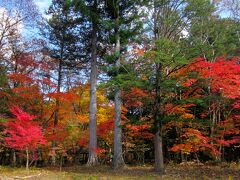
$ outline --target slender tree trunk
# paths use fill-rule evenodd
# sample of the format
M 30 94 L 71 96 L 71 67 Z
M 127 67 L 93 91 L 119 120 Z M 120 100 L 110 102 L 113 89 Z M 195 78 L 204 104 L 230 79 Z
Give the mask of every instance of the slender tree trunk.
M 15 167 L 16 165 L 16 153 L 14 149 L 11 150 L 12 160 L 12 166 Z
M 91 65 L 90 84 L 90 95 L 89 114 L 89 131 L 90 135 L 89 144 L 89 155 L 87 165 L 90 166 L 94 166 L 98 164 L 97 154 L 96 149 L 97 151 L 97 122 L 96 118 L 97 108 L 97 97 L 96 93 L 97 85 L 97 23 L 94 19 L 92 22 L 93 23 L 91 51 Z M 97 5 L 96 0 L 94 2 L 94 8 L 96 11 Z
M 62 171 L 63 161 L 63 156 L 61 154 L 60 163 L 60 170 L 59 168 L 60 172 Z
M 27 147 L 26 150 L 26 169 L 29 170 L 29 152 Z
M 114 124 L 114 148 L 113 165 L 114 169 L 117 169 L 122 167 L 125 165 L 123 157 L 122 146 L 122 136 L 121 117 L 121 108 L 122 104 L 121 95 L 121 91 L 118 86 L 115 90 L 114 101 L 115 105 Z M 120 43 L 119 24 L 119 12 L 118 8 L 120 7 L 117 7 L 117 15 L 116 22 L 115 35 L 116 41 L 115 48 L 115 52 L 118 56 L 117 57 L 116 64 L 115 64 L 117 69 L 119 69 L 120 65 Z
M 62 72 L 62 59 L 59 60 L 58 70 L 58 74 L 57 87 L 57 93 L 60 93 L 61 92 Z M 59 115 L 60 101 L 57 95 L 56 101 L 56 105 L 54 117 L 54 127 L 56 127 L 58 125 Z
M 58 70 L 57 88 L 57 90 L 58 95 L 61 91 L 62 77 L 62 65 L 63 61 L 62 63 L 63 51 L 63 45 L 62 45 L 60 57 L 59 61 Z M 56 102 L 54 117 L 54 128 L 53 132 L 54 134 L 56 133 L 56 129 L 58 124 L 59 118 L 60 101 L 57 95 Z M 52 161 L 52 165 L 56 166 L 56 156 L 55 147 L 57 146 L 56 141 L 53 141 L 52 144 L 53 150 Z

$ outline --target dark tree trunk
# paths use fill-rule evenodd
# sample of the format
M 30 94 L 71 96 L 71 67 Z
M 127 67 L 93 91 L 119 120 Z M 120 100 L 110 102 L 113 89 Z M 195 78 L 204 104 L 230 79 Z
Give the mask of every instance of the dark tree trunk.
M 60 57 L 58 67 L 58 71 L 57 88 L 57 93 L 59 94 L 61 92 L 62 76 L 62 71 L 63 59 L 62 61 L 63 53 L 63 43 L 62 45 L 60 55 Z M 56 102 L 54 117 L 54 128 L 53 132 L 55 135 L 59 119 L 59 112 L 60 104 L 60 100 L 57 95 Z M 57 145 L 55 141 L 53 141 L 52 144 L 53 150 L 52 161 L 52 165 L 56 166 L 56 155 L 55 148 Z
M 58 74 L 57 87 L 57 93 L 60 93 L 61 92 L 62 72 L 62 59 L 59 60 L 58 70 Z M 59 114 L 60 102 L 59 98 L 56 98 L 56 104 L 54 118 L 54 126 L 55 128 L 58 124 Z
M 16 153 L 14 149 L 11 150 L 11 155 L 13 156 L 9 156 L 13 158 L 11 160 L 12 162 L 12 166 L 15 167 L 16 167 Z

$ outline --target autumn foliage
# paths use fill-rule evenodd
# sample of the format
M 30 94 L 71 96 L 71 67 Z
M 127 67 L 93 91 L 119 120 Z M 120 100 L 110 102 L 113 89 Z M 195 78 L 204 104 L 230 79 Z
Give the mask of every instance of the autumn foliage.
M 176 78 L 178 82 L 178 86 L 174 92 L 165 92 L 165 96 L 175 100 L 165 102 L 162 105 L 162 112 L 165 118 L 163 122 L 163 133 L 168 142 L 162 142 L 168 144 L 167 150 L 171 153 L 176 154 L 180 153 L 187 157 L 192 155 L 200 158 L 200 153 L 212 159 L 218 159 L 223 156 L 224 149 L 238 147 L 240 134 L 240 116 L 239 112 L 240 106 L 240 96 L 239 92 L 240 82 L 240 74 L 239 57 L 229 59 L 221 57 L 214 62 L 209 62 L 201 58 L 196 59 L 176 72 L 171 75 L 171 78 Z M 42 156 L 45 160 L 54 155 L 59 159 L 67 158 L 68 162 L 73 162 L 79 152 L 84 152 L 88 148 L 89 138 L 88 119 L 89 121 L 89 93 L 90 87 L 88 83 L 84 84 L 80 84 L 64 92 L 48 91 L 44 88 L 56 88 L 55 83 L 49 79 L 37 77 L 33 72 L 27 72 L 28 67 L 33 63 L 34 68 L 42 67 L 42 64 L 38 64 L 31 61 L 25 66 L 21 65 L 21 71 L 25 72 L 10 73 L 8 77 L 12 87 L 10 92 L 1 92 L 1 95 L 7 97 L 11 113 L 15 118 L 8 121 L 4 126 L 4 146 L 21 152 L 27 149 L 33 153 L 30 155 L 36 157 L 35 150 L 41 148 Z M 143 162 L 145 154 L 152 150 L 152 146 L 151 142 L 154 135 L 153 118 L 149 113 L 149 109 L 152 102 L 154 102 L 154 93 L 146 87 L 132 87 L 128 89 L 124 89 L 122 98 L 124 102 L 122 108 L 123 146 L 127 152 L 126 156 L 137 156 L 139 161 Z M 95 150 L 104 163 L 110 163 L 113 144 L 114 108 L 112 101 L 107 98 L 107 89 L 99 88 L 97 92 L 97 126 L 98 148 Z M 54 126 L 55 103 L 57 99 L 60 101 L 59 111 L 58 115 L 59 121 L 58 125 Z M 55 148 L 52 148 L 52 141 L 57 144 Z M 30 114 L 21 109 L 26 109 Z M 17 103 L 18 106 L 10 106 Z M 48 71 L 46 66 L 44 70 Z M 143 81 L 147 80 L 143 77 Z
M 214 62 L 209 62 L 201 58 L 196 59 L 178 72 L 177 76 L 182 84 L 182 89 L 180 96 L 185 104 L 181 103 L 180 105 L 168 104 L 165 107 L 166 113 L 170 115 L 178 115 L 182 118 L 192 119 L 191 122 L 184 122 L 176 125 L 179 132 L 178 143 L 172 146 L 171 151 L 185 153 L 194 153 L 202 151 L 209 154 L 213 157 L 217 158 L 221 157 L 223 149 L 232 146 L 239 144 L 239 125 L 238 110 L 240 94 L 239 95 L 240 79 L 240 74 L 239 57 L 236 57 L 229 59 L 221 57 Z M 172 129 L 171 125 L 165 128 Z M 195 103 L 187 104 L 189 102 L 193 102 Z M 202 109 L 199 113 L 198 109 Z
M 46 142 L 43 134 L 42 129 L 38 124 L 38 123 L 33 121 L 34 116 L 31 115 L 25 112 L 21 109 L 19 107 L 15 106 L 10 109 L 12 113 L 16 118 L 17 119 L 7 122 L 6 127 L 5 133 L 7 137 L 5 137 L 5 145 L 11 148 L 18 150 L 24 150 L 28 149 L 32 151 L 39 147 L 40 146 L 45 144 Z

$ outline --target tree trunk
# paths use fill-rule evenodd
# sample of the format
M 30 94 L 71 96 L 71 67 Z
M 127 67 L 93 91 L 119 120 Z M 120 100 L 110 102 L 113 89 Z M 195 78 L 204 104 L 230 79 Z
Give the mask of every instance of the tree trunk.
M 97 97 L 96 93 L 97 85 L 97 25 L 95 20 L 92 20 L 93 26 L 92 32 L 91 51 L 91 65 L 90 84 L 90 95 L 89 114 L 89 131 L 90 135 L 89 144 L 89 155 L 87 165 L 90 166 L 94 166 L 98 164 L 97 154 L 96 149 L 97 151 L 97 122 L 96 118 L 97 108 Z M 96 0 L 94 2 L 94 9 L 95 11 L 97 7 Z
M 12 153 L 12 158 L 13 156 L 12 161 L 12 166 L 15 167 L 16 167 L 16 153 L 14 149 L 13 148 L 11 155 Z
M 119 90 L 118 89 L 115 93 L 115 108 L 114 125 L 114 150 L 113 163 L 114 169 L 122 168 L 121 167 L 125 164 L 124 162 L 122 150 L 122 136 L 121 119 L 121 104 L 122 106 L 121 97 L 121 91 Z
M 63 61 L 62 63 L 63 51 L 63 46 L 62 44 L 60 57 L 59 61 L 58 70 L 57 89 L 57 90 L 58 95 L 61 91 L 62 77 L 62 65 Z M 57 133 L 56 132 L 56 128 L 58 124 L 59 119 L 59 115 L 60 101 L 58 97 L 57 95 L 56 102 L 54 117 L 54 127 L 53 134 Z M 53 150 L 52 161 L 52 165 L 56 166 L 56 155 L 55 148 L 57 145 L 55 141 L 53 139 L 52 146 Z
M 163 152 L 162 148 L 163 150 L 162 143 L 162 136 L 161 138 L 160 133 L 158 130 L 155 134 L 154 139 L 154 147 L 155 159 L 155 163 L 154 167 L 155 171 L 160 173 L 163 174 L 164 174 L 164 167 L 163 156 Z
M 113 165 L 114 169 L 117 169 L 122 167 L 125 165 L 123 157 L 122 146 L 122 136 L 121 117 L 121 108 L 122 104 L 121 95 L 121 91 L 119 87 L 116 87 L 115 91 L 114 100 L 115 105 L 114 124 L 114 148 Z M 115 32 L 116 43 L 115 46 L 115 52 L 117 55 L 116 63 L 115 65 L 118 70 L 120 67 L 120 43 L 119 24 L 119 11 L 117 6 L 117 14 Z
M 26 169 L 29 170 L 29 152 L 27 147 L 26 150 Z
M 60 163 L 60 170 L 59 168 L 60 172 L 62 171 L 63 161 L 63 156 L 61 154 Z
M 160 88 L 161 80 L 161 75 L 162 67 L 160 63 L 157 63 L 156 66 L 156 93 L 155 112 L 155 126 L 154 145 L 154 151 L 155 163 L 154 167 L 155 171 L 162 173 L 162 174 L 165 173 L 164 166 L 163 155 L 162 136 L 162 132 L 161 107 L 161 86 Z
M 155 76 L 155 90 L 156 96 L 155 107 L 153 108 L 155 112 L 153 113 L 154 115 L 154 127 L 155 131 L 154 140 L 154 157 L 155 161 L 154 168 L 155 171 L 160 173 L 163 174 L 165 173 L 164 166 L 163 155 L 162 136 L 162 123 L 161 98 L 161 86 L 162 76 L 161 78 L 162 72 L 162 64 L 158 62 L 158 63 L 155 64 L 156 68 L 155 71 L 156 78 Z M 157 7 L 158 9 L 157 1 L 155 0 L 153 2 L 154 9 L 153 16 L 154 26 L 153 24 L 154 41 L 156 42 L 162 34 L 160 33 L 163 33 L 159 31 L 158 22 L 157 24 L 158 18 L 158 14 Z

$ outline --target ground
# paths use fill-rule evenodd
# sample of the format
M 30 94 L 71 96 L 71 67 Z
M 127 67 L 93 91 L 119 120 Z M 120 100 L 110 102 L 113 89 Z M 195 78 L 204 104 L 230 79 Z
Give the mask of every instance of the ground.
M 103 166 L 91 168 L 84 166 L 65 167 L 60 172 L 60 168 L 30 168 L 29 172 L 22 168 L 13 168 L 0 166 L 0 180 L 26 179 L 33 180 L 76 180 L 80 179 L 87 180 L 93 180 L 98 179 L 103 180 L 134 179 L 140 180 L 163 179 L 169 180 L 182 179 L 190 179 L 188 180 L 197 179 L 226 179 L 230 180 L 235 179 L 240 179 L 240 166 L 235 163 L 218 165 L 219 166 L 207 165 L 200 165 L 188 163 L 189 164 L 173 165 L 168 165 L 166 169 L 166 174 L 161 176 L 153 171 L 151 166 L 135 166 L 133 167 L 129 166 L 122 170 L 116 171 L 107 166 Z

